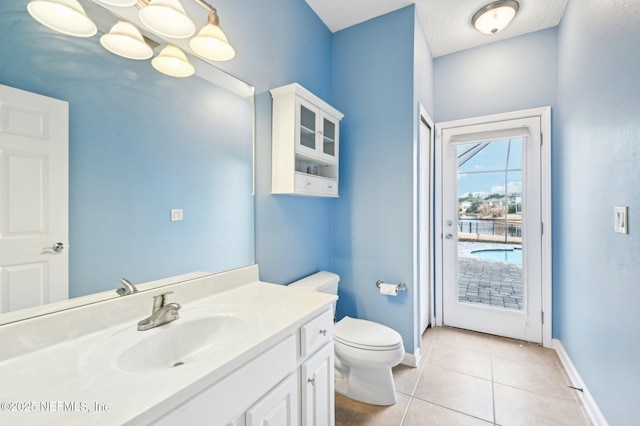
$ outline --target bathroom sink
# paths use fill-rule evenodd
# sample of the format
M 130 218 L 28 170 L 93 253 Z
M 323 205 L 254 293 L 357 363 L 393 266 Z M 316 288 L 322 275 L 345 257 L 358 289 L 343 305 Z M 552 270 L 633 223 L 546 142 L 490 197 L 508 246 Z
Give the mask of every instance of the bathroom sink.
M 126 371 L 144 371 L 170 368 L 192 362 L 212 353 L 224 350 L 231 344 L 242 338 L 247 330 L 247 323 L 241 318 L 232 314 L 224 314 L 218 313 L 204 317 L 181 322 L 178 320 L 154 329 L 155 333 L 145 337 L 137 343 L 123 351 L 116 363 L 119 368 Z
M 107 338 L 89 351 L 87 366 L 106 363 L 121 371 L 133 373 L 144 373 L 167 370 L 190 364 L 215 355 L 230 351 L 234 345 L 238 345 L 258 323 L 255 313 L 236 305 L 217 305 L 213 306 L 180 310 L 180 319 L 145 331 L 138 331 L 135 325 L 131 325 Z

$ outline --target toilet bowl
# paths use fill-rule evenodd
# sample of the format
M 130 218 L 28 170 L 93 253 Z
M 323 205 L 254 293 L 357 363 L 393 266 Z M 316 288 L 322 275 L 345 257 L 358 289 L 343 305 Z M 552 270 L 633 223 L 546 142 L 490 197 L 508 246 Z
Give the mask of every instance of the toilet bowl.
M 390 328 L 371 321 L 351 318 L 347 316 L 335 324 L 334 333 L 335 360 L 336 370 L 335 391 L 351 398 L 365 403 L 377 405 L 392 405 L 396 403 L 397 399 L 391 368 L 399 363 L 405 354 L 402 339 L 399 333 Z
M 365 403 L 377 405 L 392 405 L 396 403 L 397 399 L 391 368 L 400 363 L 404 356 L 404 348 L 401 335 L 393 329 L 375 322 L 346 316 L 335 324 L 334 333 L 335 363 L 335 391 L 348 397 Z M 290 286 L 337 295 L 339 276 L 329 272 L 322 271 L 290 284 Z

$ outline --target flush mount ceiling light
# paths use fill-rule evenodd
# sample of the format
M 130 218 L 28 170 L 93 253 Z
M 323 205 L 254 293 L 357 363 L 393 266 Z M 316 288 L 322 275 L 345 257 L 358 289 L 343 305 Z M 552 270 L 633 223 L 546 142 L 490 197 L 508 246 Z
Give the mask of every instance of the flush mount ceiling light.
M 100 37 L 100 42 L 103 47 L 112 53 L 129 59 L 142 60 L 149 59 L 153 54 L 151 47 L 145 42 L 140 32 L 136 27 L 129 23 L 124 21 L 120 21 L 114 25 L 108 33 Z
M 161 51 L 159 55 L 152 60 L 152 66 L 158 71 L 167 75 L 175 77 L 187 77 L 193 75 L 196 70 L 188 60 L 184 52 L 177 47 L 172 45 L 168 45 Z
M 514 0 L 502 0 L 488 4 L 476 12 L 472 19 L 472 24 L 481 32 L 487 34 L 494 34 L 505 28 L 515 16 L 519 8 L 518 2 Z
M 187 16 L 182 5 L 179 0 L 138 0 L 137 7 L 140 7 L 139 13 L 139 17 L 142 23 L 159 35 L 172 38 L 186 38 L 192 36 L 195 32 L 195 25 L 191 19 Z
M 220 61 L 226 61 L 232 59 L 235 55 L 235 51 L 228 41 L 225 35 L 220 27 L 218 14 L 215 8 L 211 8 L 208 18 L 208 22 L 198 35 L 190 40 L 190 46 L 195 53 L 205 58 Z
M 95 24 L 86 14 L 84 10 L 77 0 L 33 0 L 26 6 L 29 13 L 35 20 L 49 28 L 64 34 L 79 37 L 91 37 L 97 33 L 97 28 Z

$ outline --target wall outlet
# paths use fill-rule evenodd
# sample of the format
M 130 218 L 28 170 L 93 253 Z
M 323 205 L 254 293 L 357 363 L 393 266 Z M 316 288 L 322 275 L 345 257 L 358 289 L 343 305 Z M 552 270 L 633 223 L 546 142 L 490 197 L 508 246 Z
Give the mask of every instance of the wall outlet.
M 615 206 L 614 209 L 614 228 L 615 232 L 624 234 L 628 234 L 628 206 Z
M 182 221 L 183 219 L 183 210 L 181 209 L 171 209 L 171 221 Z

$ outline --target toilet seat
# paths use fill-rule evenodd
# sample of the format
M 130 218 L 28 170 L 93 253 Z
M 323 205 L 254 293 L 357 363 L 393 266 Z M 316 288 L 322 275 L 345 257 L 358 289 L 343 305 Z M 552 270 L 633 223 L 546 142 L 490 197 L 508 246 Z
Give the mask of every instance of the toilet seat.
M 356 319 L 347 316 L 335 324 L 334 331 L 334 340 L 348 346 L 360 349 L 374 351 L 387 351 L 399 349 L 402 345 L 402 338 L 400 334 L 394 330 L 381 324 L 366 320 Z

